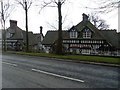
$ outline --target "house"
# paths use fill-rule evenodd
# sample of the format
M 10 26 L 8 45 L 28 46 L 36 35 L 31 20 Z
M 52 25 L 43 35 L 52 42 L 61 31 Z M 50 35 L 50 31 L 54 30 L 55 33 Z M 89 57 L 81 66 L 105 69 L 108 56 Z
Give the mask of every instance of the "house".
M 17 21 L 13 20 L 10 20 L 10 27 L 6 29 L 6 38 L 7 46 L 7 50 L 12 50 L 21 51 L 25 51 L 26 45 L 26 31 L 23 30 L 17 26 Z M 32 33 L 34 32 L 28 32 L 29 47 L 29 50 L 32 51 L 37 51 L 39 48 L 37 36 Z M 42 35 L 40 34 L 39 34 L 40 36 Z M 3 32 L 4 34 L 4 31 Z
M 117 30 L 100 30 L 95 27 L 89 20 L 87 15 L 85 14 L 83 14 L 83 20 L 75 26 L 72 26 L 69 30 L 65 31 L 63 31 L 63 43 L 64 51 L 67 52 L 77 54 L 87 54 L 91 55 L 89 54 L 106 55 L 120 55 L 120 39 L 119 41 L 120 34 L 115 31 Z M 48 54 L 49 52 L 53 51 L 53 48 L 52 48 L 55 44 L 57 40 L 57 35 L 58 37 L 57 33 L 59 32 L 55 31 L 48 31 L 46 34 L 42 43 L 44 45 L 45 49 L 45 50 Z
M 38 44 L 37 45 L 36 47 L 37 51 L 42 52 L 43 52 L 44 48 L 42 44 L 42 43 L 44 36 L 42 32 L 43 28 L 44 27 L 40 26 L 40 33 L 36 33 L 34 34 L 35 38 L 36 39 Z
M 54 52 L 56 50 L 53 50 L 53 48 L 56 43 L 58 36 L 58 31 L 47 31 L 47 32 L 42 42 L 42 44 L 44 47 L 44 51 L 47 53 Z M 62 35 L 64 38 L 65 39 L 69 39 L 69 33 L 66 31 L 62 31 Z

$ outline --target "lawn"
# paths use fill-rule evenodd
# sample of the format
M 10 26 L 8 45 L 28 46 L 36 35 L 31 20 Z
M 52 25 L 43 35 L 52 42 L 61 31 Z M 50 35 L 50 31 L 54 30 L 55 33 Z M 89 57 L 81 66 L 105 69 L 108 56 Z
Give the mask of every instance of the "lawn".
M 113 57 L 109 57 L 97 56 L 93 56 L 79 55 L 58 55 L 54 54 L 40 53 L 32 53 L 20 52 L 16 52 L 16 54 L 27 55 L 35 56 L 48 57 L 52 58 L 65 59 L 73 60 L 80 61 L 86 61 L 93 62 L 106 63 L 115 64 L 119 64 L 120 66 L 120 58 L 118 57 L 119 58 Z

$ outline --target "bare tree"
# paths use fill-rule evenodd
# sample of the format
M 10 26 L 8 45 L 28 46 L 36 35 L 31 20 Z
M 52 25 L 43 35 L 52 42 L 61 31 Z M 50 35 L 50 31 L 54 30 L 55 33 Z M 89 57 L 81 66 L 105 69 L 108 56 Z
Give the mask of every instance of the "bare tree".
M 101 2 L 100 0 L 101 6 L 99 8 L 100 12 L 106 12 L 107 13 L 112 11 L 115 10 L 120 7 L 120 0 L 102 0 Z
M 51 28 L 57 30 L 56 23 L 51 23 L 47 22 L 47 25 Z
M 106 24 L 105 20 L 101 19 L 100 17 L 93 13 L 92 13 L 90 14 L 89 15 L 89 19 L 98 29 L 103 30 L 110 28 L 108 27 L 110 26 Z
M 57 41 L 56 54 L 60 54 L 59 55 L 63 54 L 63 50 L 61 49 L 63 49 L 62 42 L 63 38 L 62 40 L 62 14 L 61 9 L 62 5 L 67 1 L 65 0 L 52 0 L 48 1 L 43 1 L 43 2 L 41 10 L 46 7 L 57 7 L 58 9 L 58 36 Z
M 28 32 L 28 11 L 30 8 L 33 2 L 31 1 L 33 0 L 17 0 L 15 1 L 19 3 L 18 4 L 22 6 L 25 11 L 25 15 L 26 19 L 25 17 L 26 24 L 25 22 L 26 28 L 26 52 L 29 52 L 29 45 Z
M 1 18 L 0 21 L 1 19 L 1 24 L 4 31 L 3 32 L 3 38 L 2 47 L 5 52 L 7 50 L 6 43 L 6 29 L 5 31 L 6 27 L 6 22 L 7 20 L 14 8 L 11 6 L 14 6 L 10 4 L 9 0 L 5 1 L 6 0 L 2 0 L 0 1 L 1 5 L 0 18 Z
M 100 6 L 96 7 L 87 7 L 85 8 L 93 9 L 95 12 L 100 13 L 108 13 L 113 11 L 120 7 L 120 0 L 92 0 L 92 1 Z
M 62 27 L 63 30 L 68 29 L 66 30 L 70 29 L 70 27 L 74 24 L 72 23 L 71 22 L 71 21 L 67 19 L 68 13 L 67 14 L 63 16 L 62 25 L 63 29 Z M 57 26 L 58 28 L 57 22 L 59 21 L 57 20 L 57 19 L 53 21 L 55 22 L 50 22 L 48 21 L 46 22 L 48 26 L 52 29 L 58 30 Z M 67 22 L 67 26 L 66 24 Z M 69 23 L 68 24 L 68 22 L 69 22 Z

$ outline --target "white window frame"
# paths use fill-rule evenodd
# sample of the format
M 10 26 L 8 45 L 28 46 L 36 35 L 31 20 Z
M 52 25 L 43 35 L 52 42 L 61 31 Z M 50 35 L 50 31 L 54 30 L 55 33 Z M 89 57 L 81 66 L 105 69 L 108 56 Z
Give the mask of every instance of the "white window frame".
M 76 31 L 71 31 L 70 34 L 70 38 L 77 38 L 78 34 Z
M 92 33 L 91 32 L 89 29 L 85 29 L 83 32 L 83 38 L 91 38 Z

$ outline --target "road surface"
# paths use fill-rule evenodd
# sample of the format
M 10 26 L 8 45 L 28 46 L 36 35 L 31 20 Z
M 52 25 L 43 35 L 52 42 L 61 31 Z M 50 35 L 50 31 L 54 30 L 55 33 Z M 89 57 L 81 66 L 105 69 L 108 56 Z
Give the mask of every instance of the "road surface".
M 2 87 L 5 88 L 119 88 L 119 68 L 117 67 L 113 67 L 96 65 L 79 63 L 69 62 L 61 60 L 56 60 L 58 59 L 40 57 L 30 56 L 21 55 L 9 54 L 4 54 L 2 57 Z

